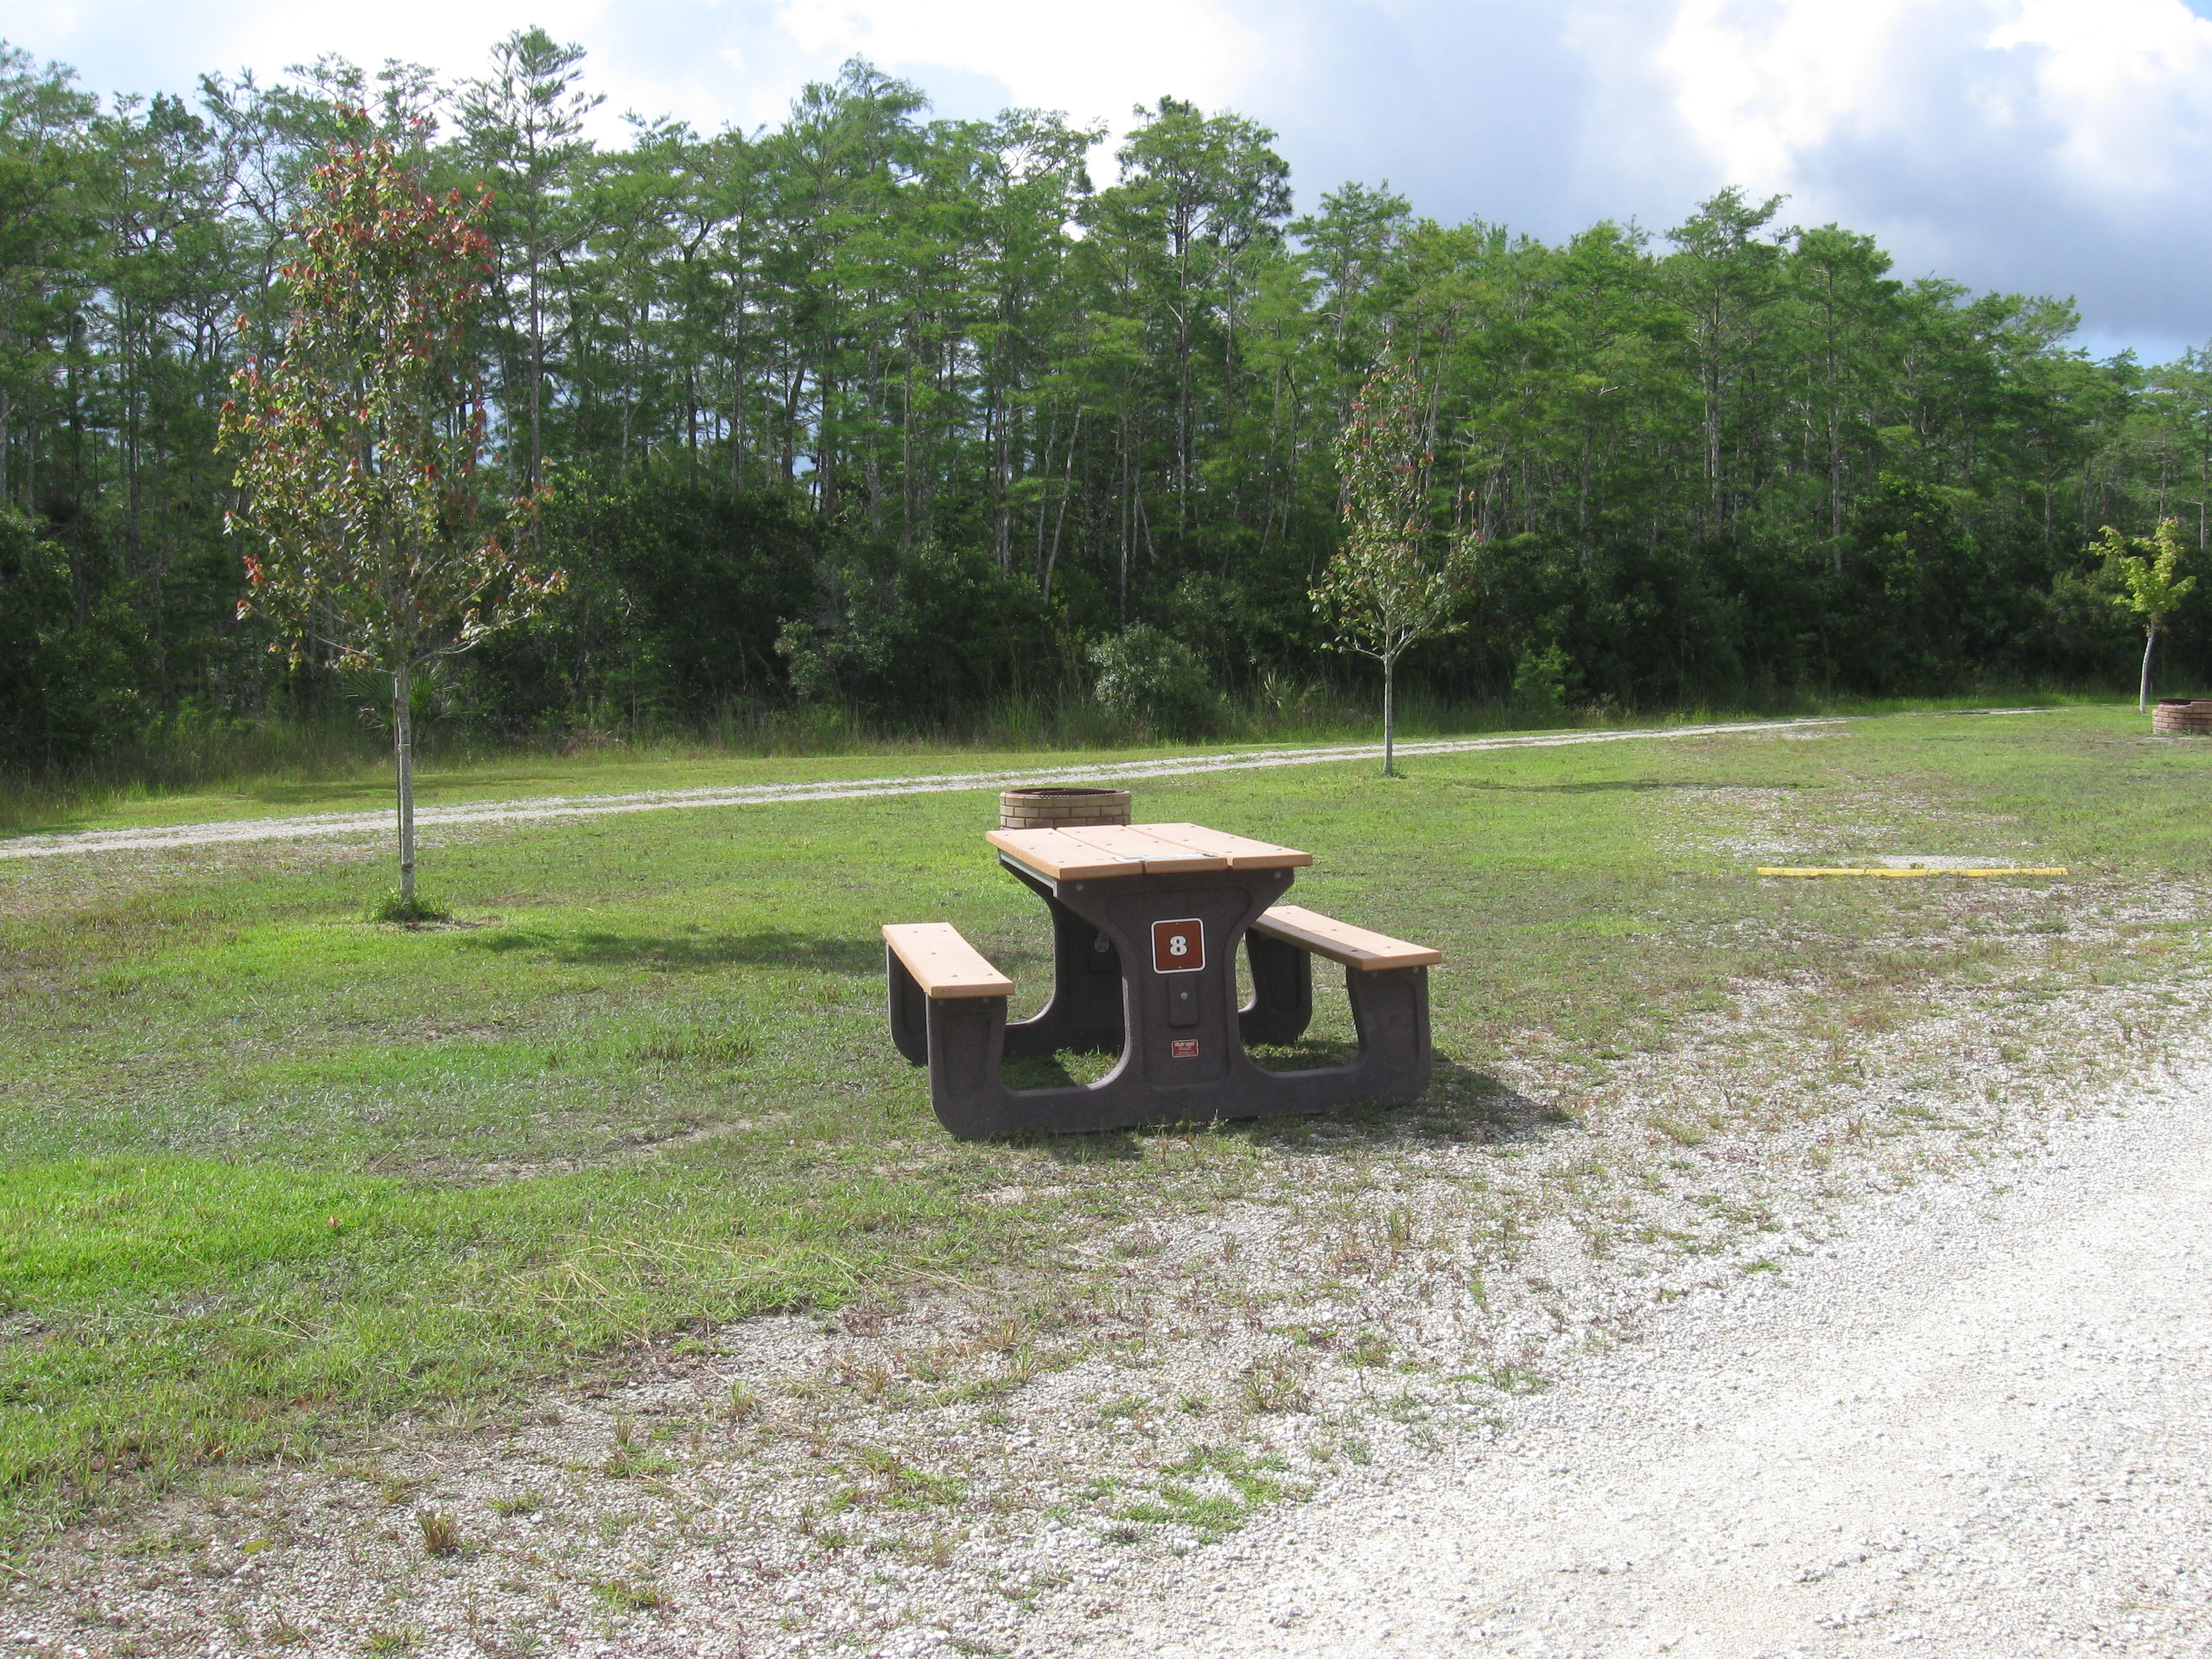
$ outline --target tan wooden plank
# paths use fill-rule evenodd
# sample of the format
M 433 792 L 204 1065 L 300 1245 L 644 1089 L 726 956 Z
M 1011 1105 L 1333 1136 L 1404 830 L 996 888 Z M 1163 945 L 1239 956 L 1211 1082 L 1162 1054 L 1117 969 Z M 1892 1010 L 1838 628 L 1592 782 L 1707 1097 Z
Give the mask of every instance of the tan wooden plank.
M 1263 914 L 1252 926 L 1261 933 L 1362 970 L 1436 965 L 1443 960 L 1441 951 L 1376 933 L 1296 905 L 1276 905 Z
M 1083 879 L 1143 873 L 1144 860 L 1108 853 L 1060 830 L 994 830 L 987 831 L 986 841 L 1048 879 Z
M 1224 871 L 1230 867 L 1229 859 L 1224 854 L 1206 853 L 1152 833 L 1142 827 L 1121 825 L 1069 825 L 1063 832 L 1104 852 L 1118 856 L 1141 859 L 1146 873 L 1155 874 Z
M 1187 823 L 1156 823 L 1133 826 L 1151 835 L 1206 854 L 1225 857 L 1231 869 L 1257 869 L 1304 867 L 1314 863 L 1311 854 Z
M 1011 995 L 1013 984 L 972 946 L 951 923 L 884 924 L 883 933 L 886 941 L 929 999 L 1002 997 Z

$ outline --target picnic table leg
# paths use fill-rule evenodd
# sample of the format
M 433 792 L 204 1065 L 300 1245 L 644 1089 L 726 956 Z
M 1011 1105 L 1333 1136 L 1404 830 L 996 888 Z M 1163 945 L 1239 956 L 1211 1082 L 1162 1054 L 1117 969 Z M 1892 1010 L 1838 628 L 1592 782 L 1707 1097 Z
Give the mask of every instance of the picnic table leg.
M 1347 992 L 1358 1041 L 1358 1056 L 1352 1067 L 1369 1098 L 1411 1101 L 1426 1087 L 1433 1065 L 1426 967 L 1369 970 L 1346 969 Z
M 1238 1012 L 1239 1034 L 1244 1045 L 1284 1045 L 1295 1042 L 1310 1025 L 1312 1013 L 1311 954 L 1299 947 L 1255 932 L 1247 932 L 1244 940 L 1252 987 L 1252 1000 Z
M 1054 977 L 1053 995 L 1045 1008 L 1028 1020 L 1007 1024 L 1004 1051 L 1010 1055 L 1048 1055 L 1065 1051 L 1083 1054 L 1119 1054 L 1124 1044 L 1124 1014 L 1120 955 L 1096 924 L 1079 915 L 1054 895 L 1050 887 L 1014 865 L 1006 864 L 1007 869 L 1045 901 L 1053 921 Z
M 895 951 L 885 948 L 889 1022 L 894 1042 L 900 1054 L 913 1065 L 921 1066 L 928 1063 L 927 1010 L 929 1000 Z
M 945 1127 L 960 1139 L 976 1139 L 1021 1126 L 1007 1109 L 1014 1097 L 1000 1078 L 1007 1026 L 1006 997 L 930 1000 L 927 1006 L 927 1061 L 933 1109 Z

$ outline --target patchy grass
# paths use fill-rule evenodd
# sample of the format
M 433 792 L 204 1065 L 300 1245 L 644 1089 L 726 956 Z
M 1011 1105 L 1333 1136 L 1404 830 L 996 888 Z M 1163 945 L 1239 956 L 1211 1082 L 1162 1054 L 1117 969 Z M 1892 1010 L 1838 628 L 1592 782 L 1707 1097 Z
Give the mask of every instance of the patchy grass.
M 1145 783 L 1139 817 L 1206 821 L 1312 848 L 1303 902 L 1447 951 L 1434 985 L 1439 1075 L 1423 1102 L 1285 1125 L 962 1146 L 945 1138 L 880 1028 L 881 921 L 951 919 L 1039 1000 L 1050 952 L 1042 909 L 987 856 L 988 797 L 968 794 L 681 812 L 532 826 L 428 848 L 425 866 L 454 924 L 401 930 L 358 921 L 383 862 L 240 849 L 134 861 L 24 861 L 0 875 L 0 1499 L 20 1526 L 76 1513 L 118 1480 L 323 1447 L 394 1416 L 507 1397 L 602 1357 L 775 1309 L 853 1310 L 1090 1247 L 1117 1273 L 1176 1267 L 1171 1209 L 1233 1201 L 1266 1154 L 1310 1158 L 1356 1198 L 1378 1148 L 1490 1146 L 1505 1160 L 1576 1121 L 1504 1086 L 1499 1073 L 1534 1053 L 1559 1076 L 1602 1079 L 1700 1021 L 1742 1018 L 1746 1053 L 1778 1042 L 1846 1077 L 1867 1042 L 1908 1021 L 1936 988 L 2004 981 L 2019 1006 L 2114 980 L 2153 986 L 2206 959 L 2198 911 L 2156 902 L 2200 874 L 2212 744 L 2146 741 L 2134 712 L 2091 708 L 2030 716 L 1895 716 L 1816 737 L 1689 739 L 1417 759 L 1399 782 L 1352 764 Z M 1783 855 L 1973 854 L 2074 866 L 2068 884 L 1759 882 L 1749 866 Z M 1779 1110 L 1749 1076 L 1644 1115 L 1656 1156 L 1703 1156 Z M 928 1356 L 826 1384 L 873 1401 L 939 1382 L 979 1398 L 1024 1387 L 1047 1363 L 1011 1323 L 987 1342 L 989 1373 L 963 1381 Z M 1440 1247 L 1407 1205 L 1347 1205 L 1328 1272 L 1362 1284 Z M 860 1460 L 849 1470 L 855 1502 L 924 1510 L 958 1501 L 957 1477 Z M 1218 1468 L 1139 1499 L 1204 1534 L 1252 1497 Z M 1297 1417 L 1309 1403 L 1303 1366 L 1267 1358 L 1239 1379 L 1242 1410 Z M 1526 1243 L 1509 1230 L 1457 1243 L 1480 1274 L 1512 1264 Z M 1569 1161 L 1547 1177 L 1565 1200 L 1609 1190 L 1610 1170 Z M 1796 988 L 1789 1030 L 1762 1032 L 1752 985 Z M 1332 997 L 1313 1042 L 1346 1042 L 1349 1017 Z M 634 1479 L 665 1465 L 626 1443 L 611 1455 Z M 1380 1337 L 1351 1352 L 1378 1372 L 1399 1362 Z M 747 1425 L 762 1407 L 740 1384 L 722 1412 Z M 542 793 L 520 775 L 476 780 L 487 789 Z M 1919 1133 L 1904 1109 L 1865 1133 Z M 1537 1382 L 1504 1370 L 1485 1380 L 1511 1394 Z

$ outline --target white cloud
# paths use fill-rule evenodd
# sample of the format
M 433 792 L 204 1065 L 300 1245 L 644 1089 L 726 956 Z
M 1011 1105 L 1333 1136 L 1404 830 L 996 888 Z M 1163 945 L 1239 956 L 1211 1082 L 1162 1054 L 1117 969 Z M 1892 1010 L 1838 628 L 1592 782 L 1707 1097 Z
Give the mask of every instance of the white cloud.
M 2105 0 L 2095 5 L 2026 0 L 2014 16 L 1990 33 L 1990 49 L 2033 52 L 2041 106 L 2066 135 L 2057 152 L 2069 181 L 2084 191 L 2108 191 L 2152 201 L 2179 187 L 2202 183 L 2207 105 L 2212 102 L 2212 24 L 2174 0 Z
M 1235 100 L 1273 55 L 1262 35 L 1206 0 L 1123 0 L 1110 7 L 1036 4 L 1033 0 L 783 0 L 780 20 L 801 51 L 816 57 L 862 54 L 878 63 L 940 66 L 994 79 L 1020 105 L 1064 109 L 1080 120 L 1103 117 L 1121 125 L 1131 106 L 1170 93 L 1212 106 Z
M 1726 178 L 1758 189 L 1803 189 L 1820 153 L 1837 144 L 1910 143 L 1929 170 L 1955 164 L 1961 153 L 2014 146 L 2017 161 L 2042 157 L 2050 184 L 2087 199 L 2154 198 L 2189 184 L 2202 155 L 2206 107 L 2212 106 L 2212 24 L 2172 0 L 1684 0 L 1656 60 L 1673 80 L 1675 110 Z
M 491 45 L 519 27 L 537 23 L 557 40 L 568 40 L 594 31 L 608 9 L 602 0 L 534 0 L 526 7 L 473 0 L 377 0 L 374 4 L 332 6 L 287 2 L 258 7 L 240 6 L 206 20 L 217 25 L 199 34 L 216 60 L 280 67 L 334 52 L 372 68 L 389 58 L 421 62 L 449 73 L 480 74 Z
M 1755 188 L 1778 187 L 1791 177 L 1796 152 L 1826 138 L 1835 127 L 1877 100 L 1886 47 L 1912 0 L 1871 0 L 1841 5 L 1811 0 L 1747 6 L 1735 0 L 1685 0 L 1656 55 L 1657 66 L 1674 81 L 1676 106 L 1683 120 L 1729 179 Z
M 2212 332 L 2212 306 L 2196 274 L 2212 261 L 2212 25 L 2179 0 L 1680 0 L 1651 60 L 1664 78 L 1664 108 L 1705 160 L 1681 180 L 1707 189 L 1723 181 L 1790 195 L 1787 218 L 1812 224 L 1832 219 L 1877 235 L 1909 274 L 1936 271 L 1975 285 L 2077 295 L 2091 336 L 2106 347 L 2132 338 L 2155 354 Z

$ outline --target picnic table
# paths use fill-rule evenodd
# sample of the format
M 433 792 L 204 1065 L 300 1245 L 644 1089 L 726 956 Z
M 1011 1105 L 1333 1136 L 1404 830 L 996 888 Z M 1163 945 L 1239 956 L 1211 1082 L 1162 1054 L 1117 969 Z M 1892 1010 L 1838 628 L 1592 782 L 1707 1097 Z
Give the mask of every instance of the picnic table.
M 989 831 L 1001 866 L 1045 901 L 1054 926 L 1054 991 L 1047 1006 L 1030 1020 L 1007 1021 L 1012 984 L 948 922 L 890 924 L 884 927 L 890 1024 L 899 1052 L 929 1072 L 933 1106 L 945 1127 L 963 1139 L 1025 1132 L 1064 1133 L 1316 1112 L 1357 1101 L 1409 1101 L 1426 1085 L 1431 1066 L 1426 970 L 1442 953 L 1279 902 L 1312 854 L 1191 823 Z M 1294 1042 L 1312 1018 L 1312 958 L 1318 954 L 1343 964 L 1358 1048 L 1350 1062 L 1288 1072 L 1261 1067 L 1248 1048 Z M 1000 1077 L 1006 1056 L 1118 1053 L 1119 1063 L 1091 1085 L 1012 1089 Z M 1252 997 L 1239 1007 L 1235 969 L 1239 947 L 1246 953 Z

